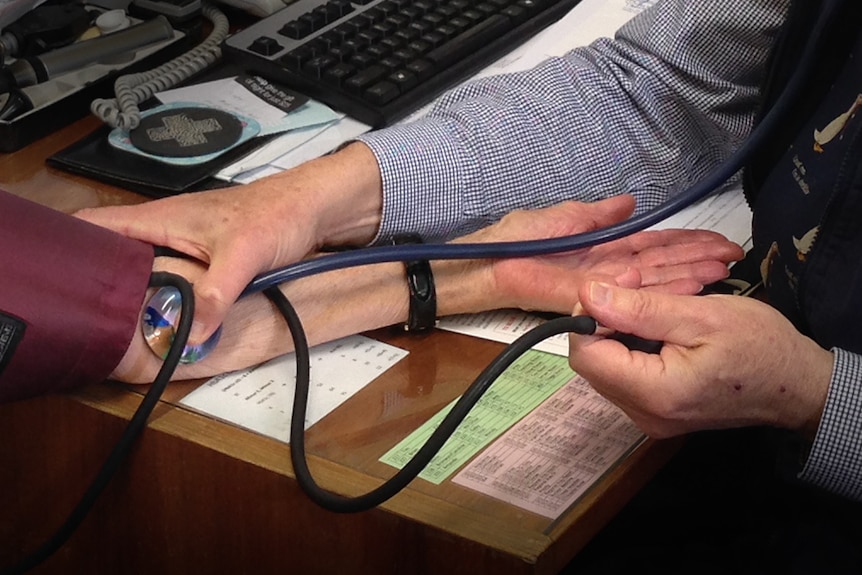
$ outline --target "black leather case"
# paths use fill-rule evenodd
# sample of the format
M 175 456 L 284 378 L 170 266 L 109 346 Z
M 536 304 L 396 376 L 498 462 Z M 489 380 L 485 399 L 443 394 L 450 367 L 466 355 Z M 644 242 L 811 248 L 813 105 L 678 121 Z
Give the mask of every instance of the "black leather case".
M 168 164 L 115 148 L 108 141 L 109 128 L 105 126 L 48 158 L 47 163 L 51 166 L 125 188 L 154 198 L 163 197 L 189 191 L 226 187 L 232 184 L 211 178 L 220 169 L 232 163 L 267 141 L 270 136 L 253 138 L 227 151 L 216 158 L 207 162 L 190 166 L 180 166 Z

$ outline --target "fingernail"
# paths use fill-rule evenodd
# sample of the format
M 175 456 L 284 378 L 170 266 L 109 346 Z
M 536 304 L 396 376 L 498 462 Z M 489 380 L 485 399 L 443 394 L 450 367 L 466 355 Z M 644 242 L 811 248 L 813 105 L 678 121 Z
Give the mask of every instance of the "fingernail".
M 611 293 L 610 286 L 607 284 L 602 282 L 592 281 L 589 290 L 591 302 L 595 305 L 605 305 L 611 302 Z

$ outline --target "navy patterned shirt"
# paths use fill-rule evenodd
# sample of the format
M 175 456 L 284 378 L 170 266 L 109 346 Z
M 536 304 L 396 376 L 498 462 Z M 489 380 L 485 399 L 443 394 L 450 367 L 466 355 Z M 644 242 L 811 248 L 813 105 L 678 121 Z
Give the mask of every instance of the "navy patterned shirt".
M 612 39 L 604 38 L 547 61 L 528 71 L 485 78 L 465 84 L 445 95 L 424 119 L 373 132 L 360 137 L 376 154 L 383 180 L 383 216 L 377 242 L 403 232 L 417 232 L 431 242 L 457 236 L 489 224 L 513 209 L 542 207 L 570 199 L 591 201 L 621 193 L 634 194 L 640 213 L 697 182 L 738 147 L 753 127 L 770 49 L 785 19 L 790 0 L 662 0 L 625 24 Z M 800 478 L 845 496 L 862 501 L 862 357 L 835 349 L 835 364 L 826 409 Z

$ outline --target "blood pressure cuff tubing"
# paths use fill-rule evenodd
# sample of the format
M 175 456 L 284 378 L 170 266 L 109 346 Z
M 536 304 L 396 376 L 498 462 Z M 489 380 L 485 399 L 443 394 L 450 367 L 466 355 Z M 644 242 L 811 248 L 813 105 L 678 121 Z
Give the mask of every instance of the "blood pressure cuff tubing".
M 124 355 L 139 323 L 140 310 L 146 293 L 154 257 L 152 247 L 68 215 L 0 191 L 0 403 L 30 397 L 104 380 L 112 372 Z

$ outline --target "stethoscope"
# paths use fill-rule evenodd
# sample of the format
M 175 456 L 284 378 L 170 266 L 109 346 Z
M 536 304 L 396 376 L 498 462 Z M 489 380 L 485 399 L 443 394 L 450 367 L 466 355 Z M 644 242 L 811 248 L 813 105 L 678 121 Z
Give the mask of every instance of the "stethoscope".
M 702 199 L 719 188 L 745 165 L 776 131 L 817 61 L 819 42 L 842 5 L 843 0 L 826 0 L 797 68 L 778 99 L 740 148 L 699 183 L 657 207 L 625 221 L 602 229 L 556 239 L 479 244 L 412 244 L 358 249 L 306 260 L 259 275 L 247 286 L 241 297 L 262 292 L 270 297 L 288 322 L 296 351 L 297 381 L 290 435 L 291 457 L 298 483 L 313 501 L 332 512 L 357 512 L 377 506 L 396 494 L 418 475 L 495 379 L 522 353 L 544 339 L 560 333 L 593 333 L 596 322 L 587 316 L 566 317 L 550 320 L 527 333 L 511 344 L 487 367 L 464 393 L 425 444 L 401 470 L 372 491 L 356 497 L 345 497 L 320 488 L 312 477 L 306 461 L 304 445 L 304 427 L 309 375 L 308 345 L 297 315 L 277 286 L 282 283 L 321 273 L 355 266 L 397 261 L 527 257 L 578 250 L 614 240 L 644 230 Z M 63 545 L 84 518 L 139 436 L 184 353 L 194 313 L 193 287 L 183 278 L 172 274 L 153 273 L 150 287 L 171 286 L 178 290 L 181 309 L 173 341 L 156 378 L 114 448 L 79 502 L 62 525 L 44 544 L 18 564 L 2 571 L 0 575 L 24 573 L 38 565 Z

